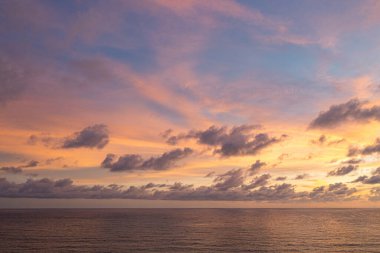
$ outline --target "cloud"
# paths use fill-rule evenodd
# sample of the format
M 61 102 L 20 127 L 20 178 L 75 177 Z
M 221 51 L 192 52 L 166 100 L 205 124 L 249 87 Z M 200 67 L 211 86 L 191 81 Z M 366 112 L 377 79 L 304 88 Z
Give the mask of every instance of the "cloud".
M 26 164 L 21 167 L 27 168 L 30 167 L 34 167 L 38 166 L 39 162 L 35 160 L 32 160 L 30 161 Z
M 365 176 L 360 176 L 351 183 L 356 183 L 360 182 L 364 184 L 376 184 L 380 183 L 380 167 L 374 171 L 372 172 L 372 176 L 369 177 L 364 175 Z
M 67 178 L 66 179 L 54 180 L 46 178 L 38 179 L 29 179 L 22 183 L 17 183 L 11 182 L 4 178 L 0 178 L 0 197 L 21 198 L 73 198 L 96 199 L 146 199 L 169 200 L 222 200 L 263 201 L 343 201 L 356 199 L 360 196 L 352 196 L 357 192 L 355 188 L 349 188 L 344 184 L 340 183 L 332 184 L 315 188 L 310 192 L 296 192 L 294 185 L 283 183 L 284 184 L 268 185 L 262 182 L 260 186 L 249 188 L 239 187 L 243 185 L 242 179 L 243 175 L 242 170 L 236 169 L 219 176 L 219 179 L 212 186 L 200 186 L 196 187 L 178 182 L 171 184 L 161 184 L 149 183 L 145 185 L 127 187 L 119 185 L 113 184 L 105 186 L 99 185 L 90 186 L 74 184 L 72 180 Z M 268 178 L 268 175 L 262 175 L 261 178 Z
M 61 148 L 65 149 L 74 148 L 83 148 L 81 147 L 90 148 L 94 148 L 101 149 L 107 145 L 109 141 L 109 135 L 108 130 L 106 125 L 100 124 L 89 126 L 85 128 L 79 132 L 74 133 L 71 137 L 66 137 L 61 147 Z
M 22 168 L 18 167 L 10 166 L 6 167 L 8 166 L 4 167 L 1 167 L 0 170 L 6 173 L 11 174 L 19 174 L 23 172 Z
M 366 146 L 364 149 L 361 150 L 361 154 L 365 155 L 369 155 L 373 153 L 377 153 L 380 152 L 380 140 L 378 137 L 373 145 Z
M 327 139 L 325 135 L 321 135 L 317 140 L 314 140 L 310 141 L 314 144 L 318 144 L 321 145 L 325 143 Z
M 259 161 L 261 160 L 256 160 L 256 162 L 250 166 L 252 167 L 249 168 L 249 172 L 251 176 L 252 175 L 257 174 L 262 167 L 266 165 L 266 163 L 264 162 Z
M 350 188 L 346 185 L 342 183 L 334 183 L 336 184 L 331 184 L 328 186 L 322 186 L 314 188 L 309 194 L 308 197 L 310 200 L 319 201 L 347 201 L 356 199 L 359 198 L 352 195 L 357 192 L 356 188 Z
M 303 174 L 298 175 L 293 179 L 296 180 L 302 180 L 308 177 L 309 177 L 309 175 L 305 173 Z
M 364 161 L 361 159 L 352 159 L 348 160 L 341 163 L 348 164 L 359 164 Z
M 78 132 L 76 132 L 70 136 L 62 138 L 53 137 L 49 134 L 43 133 L 45 134 L 35 135 L 36 134 L 31 135 L 27 141 L 28 145 L 36 145 L 37 143 L 41 143 L 45 146 L 51 148 L 63 149 L 82 148 L 93 148 L 102 149 L 108 144 L 109 140 L 109 132 L 107 126 L 103 124 L 97 124 L 86 127 Z
M 213 181 L 217 183 L 213 186 L 218 190 L 220 190 L 225 191 L 236 187 L 241 186 L 244 181 L 245 177 L 243 175 L 243 170 L 241 169 L 234 169 L 222 174 L 217 176 Z
M 0 171 L 2 171 L 9 174 L 19 174 L 23 172 L 23 168 L 27 168 L 34 167 L 38 166 L 39 162 L 34 160 L 32 160 L 27 163 L 23 165 L 17 166 L 8 166 L 0 167 Z
M 277 181 L 283 181 L 287 179 L 287 177 L 285 176 L 280 176 L 275 179 Z
M 335 170 L 329 172 L 328 175 L 329 176 L 342 176 L 346 175 L 350 173 L 358 168 L 358 166 L 355 166 L 350 164 L 350 165 L 345 166 L 338 168 Z
M 310 123 L 309 128 L 330 128 L 335 127 L 343 123 L 350 122 L 350 121 L 363 122 L 370 120 L 380 120 L 380 106 L 373 106 L 369 108 L 362 108 L 366 103 L 356 99 L 352 99 L 345 103 L 336 105 L 332 105 L 327 111 L 322 112 Z
M 93 198 L 97 199 L 106 198 L 120 198 L 122 196 L 119 186 L 101 186 L 97 185 L 93 186 L 80 186 L 74 185 L 72 179 L 67 179 L 53 180 L 45 178 L 36 180 L 32 179 L 28 179 L 26 182 L 18 184 L 7 181 L 5 178 L 0 178 L 0 195 L 3 197 L 13 197 L 42 198 Z
M 180 148 L 164 153 L 157 157 L 151 157 L 144 160 L 140 155 L 134 154 L 129 154 L 118 157 L 114 154 L 108 154 L 101 164 L 102 167 L 108 169 L 112 172 L 119 172 L 123 171 L 127 172 L 149 170 L 165 170 L 175 165 L 176 161 L 183 159 L 187 157 L 194 152 L 191 148 L 178 149 Z
M 252 132 L 260 126 L 256 125 L 243 125 L 231 128 L 212 126 L 203 131 L 198 131 L 192 130 L 187 133 L 183 133 L 176 135 L 168 136 L 167 143 L 175 146 L 179 141 L 187 139 L 196 139 L 199 144 L 210 146 L 214 148 L 214 153 L 226 157 L 233 156 L 254 155 L 263 149 L 282 140 L 287 135 L 284 135 L 279 138 L 269 136 L 267 133 L 260 133 L 256 134 Z
M 327 144 L 328 146 L 335 145 L 339 144 L 345 141 L 345 139 L 332 140 L 328 140 L 330 139 L 325 136 L 327 135 L 321 135 L 318 139 L 314 140 L 311 141 L 311 143 L 318 145 L 322 145 Z
M 212 171 L 210 172 L 204 176 L 207 178 L 212 177 L 215 175 L 215 171 Z
M 253 189 L 258 187 L 267 185 L 269 182 L 270 177 L 271 179 L 271 175 L 269 174 L 263 174 L 263 175 L 256 177 L 247 185 L 242 185 L 243 189 L 248 190 Z
M 366 155 L 370 155 L 374 153 L 379 153 L 380 151 L 380 138 L 377 138 L 373 144 L 366 146 L 363 148 L 356 147 L 352 146 L 350 147 L 347 155 L 350 156 L 354 156 L 359 154 Z

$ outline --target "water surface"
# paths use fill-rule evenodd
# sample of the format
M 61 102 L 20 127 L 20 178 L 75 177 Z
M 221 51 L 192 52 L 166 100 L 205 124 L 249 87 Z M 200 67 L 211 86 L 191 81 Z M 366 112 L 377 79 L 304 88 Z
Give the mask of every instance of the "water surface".
M 380 210 L 374 209 L 38 209 L 23 210 L 0 210 L 0 252 L 6 252 L 380 252 Z

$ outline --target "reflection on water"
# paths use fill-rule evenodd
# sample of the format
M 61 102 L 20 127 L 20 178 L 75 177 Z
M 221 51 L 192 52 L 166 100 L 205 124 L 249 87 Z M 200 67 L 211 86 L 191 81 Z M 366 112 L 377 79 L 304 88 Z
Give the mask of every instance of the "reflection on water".
M 166 252 L 380 252 L 380 210 L 372 209 L 116 209 L 58 210 L 0 210 L 0 252 Z

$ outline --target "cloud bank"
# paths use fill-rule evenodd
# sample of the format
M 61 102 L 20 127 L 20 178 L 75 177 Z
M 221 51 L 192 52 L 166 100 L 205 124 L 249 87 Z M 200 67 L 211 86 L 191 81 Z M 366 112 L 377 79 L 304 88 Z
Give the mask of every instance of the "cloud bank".
M 0 197 L 19 198 L 73 198 L 96 199 L 140 199 L 163 200 L 230 200 L 265 201 L 269 202 L 276 201 L 317 201 L 321 202 L 354 200 L 360 197 L 353 195 L 358 191 L 354 188 L 350 188 L 346 185 L 342 183 L 337 183 L 318 187 L 309 192 L 296 192 L 294 185 L 284 183 L 280 184 L 269 185 L 268 179 L 271 175 L 265 174 L 257 177 L 249 184 L 245 185 L 241 170 L 235 169 L 216 177 L 213 184 L 209 186 L 198 186 L 188 185 L 177 182 L 173 184 L 157 184 L 151 183 L 140 186 L 132 186 L 126 187 L 114 184 L 105 186 L 99 185 L 90 186 L 82 185 L 75 185 L 71 179 L 67 179 L 54 180 L 46 178 L 38 179 L 29 179 L 21 183 L 17 183 L 11 182 L 4 178 L 0 178 Z

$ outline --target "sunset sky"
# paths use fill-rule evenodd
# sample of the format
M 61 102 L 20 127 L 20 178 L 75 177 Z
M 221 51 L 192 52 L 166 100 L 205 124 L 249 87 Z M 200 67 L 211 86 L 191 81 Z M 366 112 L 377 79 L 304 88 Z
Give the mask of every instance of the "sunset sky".
M 41 206 L 80 207 L 374 207 L 380 207 L 380 63 L 380 1 L 282 1 L 175 0 L 103 1 L 34 1 L 0 0 L 0 207 L 37 207 Z

